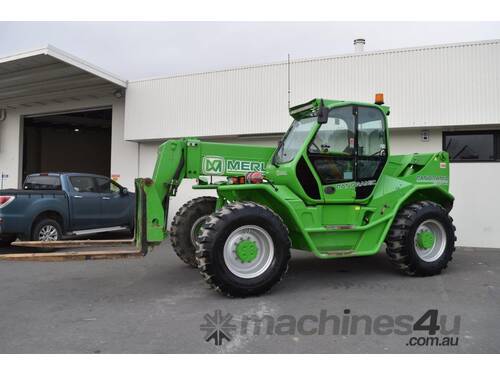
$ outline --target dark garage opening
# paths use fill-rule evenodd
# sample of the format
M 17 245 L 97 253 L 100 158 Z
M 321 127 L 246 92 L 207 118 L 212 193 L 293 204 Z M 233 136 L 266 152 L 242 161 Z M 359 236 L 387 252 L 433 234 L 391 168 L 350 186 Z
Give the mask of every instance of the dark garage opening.
M 27 174 L 50 172 L 69 172 L 92 173 L 108 176 L 110 175 L 111 152 L 111 131 L 112 109 L 102 109 L 40 116 L 28 116 L 24 118 L 23 159 L 23 181 Z

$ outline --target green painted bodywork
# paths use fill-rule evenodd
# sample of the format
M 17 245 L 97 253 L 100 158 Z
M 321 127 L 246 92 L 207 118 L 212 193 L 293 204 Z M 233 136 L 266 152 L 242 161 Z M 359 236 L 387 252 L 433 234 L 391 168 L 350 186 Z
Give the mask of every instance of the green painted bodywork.
M 175 195 L 177 188 L 183 179 L 199 179 L 195 189 L 215 189 L 218 195 L 217 210 L 228 202 L 241 201 L 252 201 L 269 207 L 280 216 L 288 228 L 293 248 L 310 251 L 320 258 L 329 258 L 370 255 L 378 252 L 398 211 L 404 206 L 416 201 L 429 200 L 451 209 L 454 198 L 449 192 L 449 163 L 448 154 L 442 151 L 426 154 L 391 155 L 388 145 L 386 163 L 370 195 L 363 199 L 356 199 L 355 183 L 322 184 L 307 155 L 307 148 L 321 124 L 316 123 L 296 156 L 288 163 L 276 165 L 271 161 L 276 148 L 206 142 L 191 138 L 167 141 L 159 147 L 157 161 L 152 179 L 136 179 L 137 208 L 136 243 L 145 253 L 148 247 L 161 243 L 167 236 L 165 217 L 168 211 L 169 198 Z M 306 104 L 289 109 L 293 118 L 299 118 L 305 114 L 317 111 L 321 105 L 331 108 L 349 105 L 374 107 L 380 109 L 387 124 L 388 107 L 365 103 L 316 99 Z M 300 158 L 304 158 L 320 189 L 319 199 L 313 199 L 305 192 L 296 175 L 296 168 Z M 265 182 L 260 184 L 230 184 L 225 181 L 213 181 L 214 176 L 243 176 L 250 171 L 264 171 Z M 336 189 L 334 195 L 324 192 L 329 187 Z M 386 125 L 386 137 L 389 142 L 388 130 Z

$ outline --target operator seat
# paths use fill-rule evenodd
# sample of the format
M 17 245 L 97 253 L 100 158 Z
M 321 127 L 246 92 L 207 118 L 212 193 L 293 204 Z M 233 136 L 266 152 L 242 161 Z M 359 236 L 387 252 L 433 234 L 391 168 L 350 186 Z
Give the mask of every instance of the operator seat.
M 336 157 L 339 153 L 344 153 L 352 154 L 352 149 L 350 146 L 350 140 L 354 134 L 347 129 L 338 129 L 332 131 L 332 133 L 328 139 L 328 143 L 330 146 L 329 151 L 332 155 L 326 158 L 316 161 L 315 166 L 320 174 L 330 179 L 339 180 L 343 180 L 345 175 L 345 161 L 337 160 Z

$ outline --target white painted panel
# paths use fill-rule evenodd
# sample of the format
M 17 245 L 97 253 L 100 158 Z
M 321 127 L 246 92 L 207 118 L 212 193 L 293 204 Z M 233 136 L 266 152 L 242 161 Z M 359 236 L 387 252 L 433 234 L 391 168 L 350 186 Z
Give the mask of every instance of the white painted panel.
M 124 100 L 114 100 L 112 107 L 112 128 L 111 151 L 111 176 L 115 175 L 118 176 L 117 182 L 123 186 L 127 187 L 130 191 L 134 191 L 134 180 L 138 175 L 139 168 L 138 161 L 138 143 L 126 141 L 124 139 Z
M 450 191 L 455 197 L 455 204 L 451 213 L 455 220 L 458 242 L 459 246 L 492 247 L 500 248 L 500 163 L 452 163 L 450 170 Z
M 442 130 L 439 128 L 430 128 L 432 129 L 427 129 L 429 137 L 427 142 L 422 141 L 421 136 L 421 129 L 391 129 L 390 134 L 390 153 L 394 155 L 416 153 L 430 153 L 437 152 L 442 150 Z
M 156 161 L 158 148 L 161 142 L 150 142 L 146 143 L 139 143 L 139 177 L 151 177 L 153 173 Z
M 2 188 L 17 188 L 19 179 L 20 148 L 20 117 L 18 113 L 13 111 L 7 111 L 7 118 L 2 122 L 0 122 L 0 172 L 9 177 L 3 179 Z
M 301 103 L 316 97 L 372 102 L 376 92 L 384 92 L 387 105 L 391 106 L 390 127 L 411 127 L 452 126 L 500 123 L 500 40 L 491 41 L 395 50 L 295 61 L 291 63 L 292 89 L 292 105 Z M 125 138 L 132 140 L 161 139 L 188 136 L 211 136 L 284 132 L 290 123 L 287 111 L 287 65 L 279 63 L 214 72 L 131 82 L 127 88 L 125 123 Z

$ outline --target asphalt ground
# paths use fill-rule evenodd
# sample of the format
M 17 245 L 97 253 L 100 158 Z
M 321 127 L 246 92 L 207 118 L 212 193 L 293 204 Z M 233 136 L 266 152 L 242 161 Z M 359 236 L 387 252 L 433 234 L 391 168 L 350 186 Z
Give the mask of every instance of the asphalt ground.
M 500 249 L 458 248 L 450 265 L 440 276 L 417 278 L 401 275 L 392 268 L 383 250 L 377 256 L 335 260 L 321 260 L 308 253 L 293 251 L 289 270 L 284 280 L 264 296 L 242 299 L 225 298 L 209 288 L 197 271 L 183 264 L 176 256 L 166 243 L 144 258 L 134 259 L 56 262 L 22 262 L 0 261 L 0 353 L 498 353 L 500 349 Z M 428 310 L 432 310 L 418 326 L 413 326 Z M 434 334 L 428 330 L 436 325 L 441 326 Z M 6 254 L 13 249 L 3 249 Z

